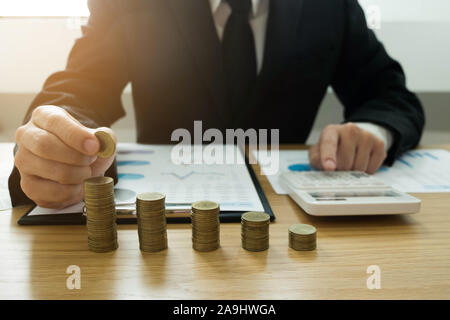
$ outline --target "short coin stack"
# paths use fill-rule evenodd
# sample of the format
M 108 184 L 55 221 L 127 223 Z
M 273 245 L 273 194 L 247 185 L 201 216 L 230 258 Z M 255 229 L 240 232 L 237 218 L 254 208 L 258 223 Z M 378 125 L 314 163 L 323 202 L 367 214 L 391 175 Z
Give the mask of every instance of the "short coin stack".
M 308 251 L 316 249 L 316 237 L 317 231 L 315 227 L 310 225 L 304 224 L 294 224 L 289 227 L 289 247 L 295 250 L 300 251 Z
M 192 204 L 192 212 L 191 216 L 192 224 L 192 233 L 193 249 L 204 252 L 213 251 L 220 247 L 220 225 L 219 216 L 220 208 L 218 203 L 210 201 L 200 201 Z
M 112 251 L 118 248 L 117 235 L 116 216 L 114 196 L 114 182 L 112 178 L 106 177 L 96 177 L 85 180 L 84 184 L 84 193 L 87 219 L 88 241 L 89 250 L 96 252 L 107 252 Z
M 164 250 L 168 247 L 166 218 L 165 213 L 165 195 L 154 192 L 145 193 L 139 194 L 136 199 L 136 208 L 140 249 L 145 252 L 156 252 Z
M 263 251 L 269 249 L 269 231 L 270 217 L 267 213 L 261 212 L 248 212 L 243 214 L 241 218 L 241 233 L 242 247 L 249 251 Z

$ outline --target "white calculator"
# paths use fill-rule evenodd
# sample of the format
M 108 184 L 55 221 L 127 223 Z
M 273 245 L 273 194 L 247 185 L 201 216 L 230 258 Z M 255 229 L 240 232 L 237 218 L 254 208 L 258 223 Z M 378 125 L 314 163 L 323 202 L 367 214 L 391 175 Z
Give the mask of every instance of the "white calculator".
M 353 171 L 335 171 L 331 172 L 315 171 L 295 171 L 283 173 L 280 178 L 280 183 L 294 201 L 305 211 L 310 215 L 321 216 L 366 215 L 383 215 L 415 213 L 420 210 L 421 201 L 412 196 L 394 189 L 380 180 L 363 172 Z

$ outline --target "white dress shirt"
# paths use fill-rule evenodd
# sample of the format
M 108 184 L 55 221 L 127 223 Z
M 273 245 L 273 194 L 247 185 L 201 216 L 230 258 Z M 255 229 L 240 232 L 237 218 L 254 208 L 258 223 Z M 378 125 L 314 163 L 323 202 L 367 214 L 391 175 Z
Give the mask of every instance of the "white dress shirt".
M 249 17 L 249 22 L 254 36 L 258 74 L 261 70 L 263 61 L 264 53 L 265 38 L 269 9 L 269 0 L 252 0 L 252 11 Z M 232 10 L 229 4 L 224 0 L 209 0 L 217 32 L 220 40 L 222 40 L 223 34 L 227 21 L 231 14 Z M 385 148 L 387 151 L 392 144 L 392 133 L 387 129 L 381 126 L 372 123 L 362 122 L 355 123 L 362 129 L 369 132 L 384 142 Z

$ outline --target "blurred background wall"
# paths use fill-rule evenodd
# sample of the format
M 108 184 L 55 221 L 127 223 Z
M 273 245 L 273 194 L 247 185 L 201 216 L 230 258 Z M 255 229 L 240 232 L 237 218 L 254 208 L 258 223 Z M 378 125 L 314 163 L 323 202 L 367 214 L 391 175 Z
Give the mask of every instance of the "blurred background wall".
M 40 89 L 45 79 L 53 72 L 64 68 L 68 53 L 75 39 L 80 36 L 80 25 L 85 23 L 88 12 L 85 0 L 0 0 L 0 141 L 13 141 L 15 128 L 20 125 L 25 112 L 32 99 Z M 389 53 L 403 64 L 406 74 L 409 88 L 417 93 L 424 104 L 427 118 L 426 131 L 422 140 L 424 144 L 450 143 L 450 0 L 359 0 L 365 10 L 369 25 L 385 45 Z M 342 119 L 342 107 L 330 90 L 322 105 L 312 133 L 309 139 L 310 144 L 315 141 L 321 128 L 330 123 L 339 123 Z M 134 116 L 129 86 L 122 95 L 127 115 L 113 126 L 121 141 L 135 141 Z

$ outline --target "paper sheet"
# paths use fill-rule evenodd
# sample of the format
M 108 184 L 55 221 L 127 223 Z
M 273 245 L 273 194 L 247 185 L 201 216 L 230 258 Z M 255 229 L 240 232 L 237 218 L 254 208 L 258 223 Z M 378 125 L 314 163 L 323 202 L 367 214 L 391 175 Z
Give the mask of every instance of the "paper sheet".
M 191 203 L 195 201 L 209 199 L 220 203 L 221 211 L 264 211 L 261 201 L 245 164 L 244 159 L 239 150 L 232 146 L 240 164 L 188 164 L 176 165 L 171 160 L 172 146 L 157 145 L 119 144 L 117 158 L 119 181 L 116 187 L 116 203 L 125 204 L 134 202 L 137 193 L 156 191 L 166 194 L 166 208 L 171 209 L 183 209 L 190 208 Z M 61 210 L 50 210 L 37 207 L 28 215 L 54 214 L 80 212 L 80 205 L 76 205 L 61 212 Z
M 37 207 L 30 212 L 29 215 L 35 216 L 42 215 L 61 214 L 65 214 L 78 213 L 83 212 L 84 205 L 83 201 L 79 203 L 69 207 L 62 209 L 52 209 Z
M 417 193 L 450 192 L 450 151 L 435 149 L 429 150 L 416 150 L 407 152 L 399 159 L 395 163 L 392 167 L 382 167 L 375 175 L 375 176 L 394 188 L 404 192 Z
M 381 180 L 385 183 L 400 191 L 412 193 L 450 192 L 450 152 L 445 150 L 435 149 L 426 149 L 422 150 L 413 150 L 406 153 L 400 158 L 395 163 L 392 167 L 382 166 L 374 176 Z M 274 175 L 266 175 L 276 194 L 287 194 L 279 184 L 279 177 L 282 172 L 293 171 L 305 171 L 316 170 L 309 165 L 308 151 L 304 150 L 281 150 L 279 161 L 280 164 L 278 172 Z M 253 156 L 257 157 L 259 151 L 255 151 Z M 265 172 L 263 165 L 261 170 Z

